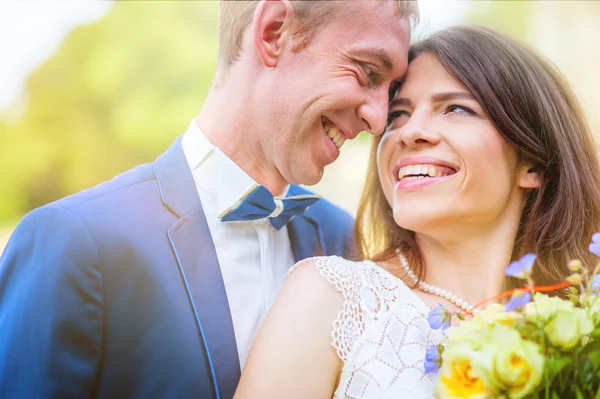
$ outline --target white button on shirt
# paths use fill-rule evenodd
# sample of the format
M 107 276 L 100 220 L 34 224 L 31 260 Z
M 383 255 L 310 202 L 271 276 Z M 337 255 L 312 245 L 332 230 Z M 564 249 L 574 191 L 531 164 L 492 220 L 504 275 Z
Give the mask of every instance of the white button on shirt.
M 240 364 L 243 369 L 250 348 L 260 325 L 284 282 L 286 272 L 295 263 L 286 226 L 277 231 L 266 218 L 255 221 L 221 222 L 217 216 L 238 202 L 247 192 L 255 187 L 256 182 L 218 149 L 213 146 L 200 130 L 194 118 L 182 139 L 182 147 L 194 179 L 216 250 L 227 295 L 232 318 Z

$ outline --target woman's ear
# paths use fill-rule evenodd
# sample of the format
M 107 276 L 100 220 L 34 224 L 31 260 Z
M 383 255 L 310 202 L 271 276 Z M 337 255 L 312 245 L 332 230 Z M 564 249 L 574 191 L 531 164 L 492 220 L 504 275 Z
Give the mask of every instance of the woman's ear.
M 289 0 L 263 0 L 258 3 L 255 11 L 252 28 L 253 41 L 260 60 L 267 67 L 274 67 L 277 63 L 281 55 L 285 40 L 291 37 L 291 32 L 292 20 L 294 17 L 294 10 Z
M 539 174 L 531 163 L 527 162 L 521 164 L 519 174 L 519 179 L 518 183 L 520 187 L 525 188 L 539 188 L 541 184 L 541 179 Z

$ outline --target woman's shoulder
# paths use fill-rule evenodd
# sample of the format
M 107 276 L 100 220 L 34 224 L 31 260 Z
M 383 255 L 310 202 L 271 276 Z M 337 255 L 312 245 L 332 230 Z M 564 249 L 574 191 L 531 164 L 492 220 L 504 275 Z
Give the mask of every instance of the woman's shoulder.
M 371 262 L 365 261 L 358 262 L 349 260 L 338 256 L 319 256 L 305 259 L 294 265 L 288 272 L 286 276 L 287 283 L 300 283 L 312 286 L 323 286 L 323 282 L 327 282 L 328 289 L 335 288 L 342 296 L 346 297 L 359 287 L 366 277 L 371 266 Z M 317 280 L 321 280 L 321 284 L 317 283 Z
M 364 268 L 364 261 L 362 262 L 353 261 L 337 256 L 318 256 L 305 259 L 300 261 L 290 268 L 286 275 L 286 279 L 290 279 L 291 277 L 300 273 L 313 275 L 313 277 L 321 276 L 320 278 L 329 276 L 346 275 L 354 275 Z
M 356 339 L 363 335 L 372 322 L 382 319 L 407 298 L 404 294 L 409 290 L 401 280 L 373 262 L 368 260 L 357 262 L 335 256 L 309 258 L 298 263 L 288 273 L 288 284 L 301 284 L 303 288 L 296 286 L 299 291 L 310 290 L 316 296 L 325 296 L 330 298 L 334 289 L 342 300 L 341 308 L 337 317 L 333 324 L 332 339 L 332 344 L 341 360 L 346 361 Z M 324 295 L 324 290 L 329 292 Z
M 375 289 L 381 288 L 387 290 L 404 289 L 408 289 L 402 280 L 377 264 L 369 260 L 357 261 L 350 260 L 337 256 L 319 256 L 305 259 L 294 265 L 287 273 L 286 279 L 314 279 L 312 280 L 324 279 L 327 281 L 343 294 L 352 289 L 359 289 L 360 286 L 366 284 Z

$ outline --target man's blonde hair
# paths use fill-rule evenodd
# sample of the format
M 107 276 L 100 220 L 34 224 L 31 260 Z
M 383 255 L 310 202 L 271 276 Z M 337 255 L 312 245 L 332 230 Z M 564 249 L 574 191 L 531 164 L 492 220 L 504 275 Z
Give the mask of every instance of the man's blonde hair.
M 226 70 L 238 60 L 242 48 L 242 39 L 244 31 L 252 22 L 255 10 L 259 0 L 220 0 L 219 20 L 219 68 Z M 312 33 L 327 20 L 334 10 L 334 5 L 340 5 L 345 1 L 317 0 L 294 0 L 292 2 L 297 19 L 302 25 L 295 31 L 294 37 L 300 39 L 294 46 L 296 51 L 309 45 Z M 394 1 L 398 6 L 398 17 L 407 19 L 412 25 L 417 23 L 419 16 L 417 0 L 378 0 L 382 1 Z

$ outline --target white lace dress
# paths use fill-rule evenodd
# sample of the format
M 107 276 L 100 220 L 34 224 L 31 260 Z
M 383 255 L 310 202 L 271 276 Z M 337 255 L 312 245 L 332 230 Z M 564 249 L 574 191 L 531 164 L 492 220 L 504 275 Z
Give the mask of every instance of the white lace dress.
M 378 399 L 382 398 L 407 399 L 433 398 L 433 379 L 424 372 L 425 351 L 431 345 L 439 343 L 442 338 L 442 331 L 430 329 L 427 319 L 428 308 L 402 281 L 371 261 L 354 262 L 338 257 L 321 257 L 313 259 L 319 272 L 340 291 L 343 297 L 343 307 L 333 325 L 332 344 L 344 364 L 334 399 Z

